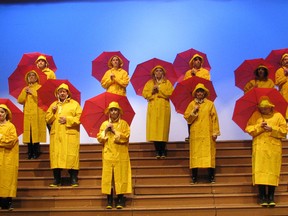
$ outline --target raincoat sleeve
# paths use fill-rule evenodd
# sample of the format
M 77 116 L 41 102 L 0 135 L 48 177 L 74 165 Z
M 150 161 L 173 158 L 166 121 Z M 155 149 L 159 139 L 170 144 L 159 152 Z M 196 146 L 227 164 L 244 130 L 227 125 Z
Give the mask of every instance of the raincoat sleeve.
M 192 73 L 191 75 L 192 70 L 191 69 L 187 71 L 186 72 L 184 76 L 183 80 L 185 80 L 192 77 Z
M 24 87 L 19 95 L 17 100 L 18 102 L 19 103 L 23 105 L 25 104 L 28 93 L 27 95 L 26 90 L 27 87 Z M 37 100 L 37 90 L 33 88 L 30 88 L 31 92 L 32 92 L 31 95 L 33 96 L 34 100 L 38 101 Z
M 104 75 L 101 80 L 101 84 L 104 89 L 109 89 L 107 88 L 115 82 L 110 78 L 111 72 L 111 70 L 108 70 Z
M 276 71 L 275 76 L 275 83 L 277 86 L 281 86 L 287 82 L 287 76 L 285 76 L 284 69 L 282 68 L 280 68 Z
M 142 96 L 149 101 L 154 99 L 155 95 L 152 94 L 152 92 L 154 84 L 153 80 L 149 80 L 145 85 L 142 92 Z
M 275 118 L 277 118 L 277 124 L 275 125 L 271 125 L 272 129 L 271 136 L 275 138 L 280 138 L 278 139 L 284 138 L 286 137 L 287 131 L 286 121 L 284 117 L 279 113 L 275 113 Z
M 193 111 L 193 110 L 195 106 L 196 105 L 194 101 L 190 102 L 190 103 L 186 109 L 184 113 L 184 117 L 188 124 L 192 124 L 198 117 L 198 113 L 194 114 Z
M 75 115 L 73 116 L 67 116 L 66 119 L 66 127 L 74 127 L 80 125 L 80 119 L 82 111 L 82 109 L 80 105 L 78 104 L 79 103 L 73 100 L 74 103 L 76 103 L 75 112 L 74 111 Z
M 15 126 L 11 123 L 12 124 L 9 124 L 8 128 L 5 134 L 0 134 L 0 147 L 2 147 L 10 149 L 14 147 L 18 142 L 18 139 L 16 130 Z
M 257 111 L 255 111 L 252 115 L 248 121 L 247 125 L 245 129 L 246 132 L 253 137 L 255 137 L 259 135 L 265 131 L 261 126 L 262 119 L 261 114 Z
M 246 93 L 253 88 L 254 88 L 255 84 L 255 81 L 253 80 L 251 80 L 245 85 L 243 91 L 244 89 L 244 93 Z
M 212 135 L 215 136 L 219 136 L 221 135 L 220 132 L 219 122 L 218 117 L 215 106 L 214 105 L 213 103 L 212 106 L 210 113 L 210 117 L 212 122 Z
M 41 71 L 44 72 L 46 75 L 48 80 L 49 79 L 56 79 L 56 75 L 55 75 L 54 71 L 49 68 L 46 68 Z
M 108 138 L 105 134 L 105 130 L 108 123 L 108 121 L 106 121 L 102 123 L 100 127 L 99 132 L 97 135 L 97 137 L 96 137 L 99 143 L 104 144 L 106 143 L 104 142 L 106 142 Z
M 170 81 L 168 80 L 167 79 L 164 85 L 162 83 L 159 87 L 159 91 L 158 96 L 160 98 L 169 99 L 169 98 L 171 95 L 174 89 Z
M 52 108 L 57 105 L 57 102 L 53 102 L 50 106 L 46 112 L 46 120 L 47 124 L 52 124 L 55 120 L 56 119 L 55 115 L 52 111 Z
M 118 74 L 117 72 L 115 75 L 114 81 L 120 85 L 121 86 L 125 88 L 129 83 L 130 79 L 127 72 L 125 70 L 121 69 Z
M 129 142 L 130 132 L 130 128 L 128 124 L 125 120 L 119 120 L 121 121 L 120 124 L 120 129 L 116 130 L 115 133 L 115 143 L 118 144 L 127 144 Z

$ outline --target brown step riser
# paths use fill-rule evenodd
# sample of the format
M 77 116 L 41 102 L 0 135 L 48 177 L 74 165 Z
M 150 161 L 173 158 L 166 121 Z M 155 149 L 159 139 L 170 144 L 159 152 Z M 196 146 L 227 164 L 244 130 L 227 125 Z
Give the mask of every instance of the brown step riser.
M 32 189 L 28 189 L 18 188 L 17 193 L 17 197 L 39 197 L 43 196 L 48 197 L 71 196 L 88 196 L 101 195 L 101 189 L 100 187 L 96 188 L 87 188 L 67 189 L 63 190 L 59 189 L 60 190 L 55 189 L 51 189 L 47 187 L 47 189 L 38 189 L 36 188 Z

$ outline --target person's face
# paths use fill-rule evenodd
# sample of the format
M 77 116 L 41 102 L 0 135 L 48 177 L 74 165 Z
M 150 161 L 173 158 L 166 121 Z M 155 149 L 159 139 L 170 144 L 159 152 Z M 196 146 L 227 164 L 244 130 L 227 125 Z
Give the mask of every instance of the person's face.
M 43 69 L 46 68 L 46 61 L 42 60 L 44 59 L 39 59 L 41 60 L 38 60 L 36 64 L 39 69 Z
M 119 116 L 120 112 L 119 109 L 115 108 L 111 108 L 110 110 L 109 108 L 109 114 L 112 121 L 116 120 Z
M 196 98 L 200 100 L 205 98 L 205 91 L 202 89 L 197 89 L 196 92 Z
M 201 67 L 202 61 L 200 57 L 197 57 L 193 59 L 193 68 L 200 69 Z
M 62 88 L 58 90 L 58 96 L 60 100 L 60 101 L 64 101 L 68 96 L 68 91 L 65 89 Z
M 157 79 L 161 79 L 163 76 L 164 72 L 161 68 L 157 68 L 154 70 L 154 74 Z
M 34 83 L 38 81 L 36 74 L 34 72 L 30 72 L 32 73 L 29 73 L 27 77 L 28 77 L 28 83 L 34 84 Z
M 268 114 L 272 113 L 273 109 L 273 107 L 260 107 L 258 108 L 260 113 L 264 115 L 268 115 Z
M 117 58 L 116 56 L 112 58 L 111 63 L 114 68 L 119 68 L 120 61 L 118 57 Z
M 2 122 L 6 120 L 6 118 L 7 114 L 5 109 L 1 108 L 0 109 L 0 122 Z
M 259 68 L 258 69 L 258 75 L 260 78 L 264 78 L 266 76 L 265 71 L 265 69 L 261 67 Z
M 288 67 L 288 56 L 287 56 L 283 58 L 282 62 L 282 66 Z

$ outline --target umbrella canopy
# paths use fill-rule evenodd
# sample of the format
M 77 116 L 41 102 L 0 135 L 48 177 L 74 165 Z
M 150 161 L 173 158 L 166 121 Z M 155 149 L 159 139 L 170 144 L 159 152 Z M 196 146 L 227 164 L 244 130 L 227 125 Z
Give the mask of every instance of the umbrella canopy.
M 279 112 L 285 117 L 286 110 L 288 104 L 281 94 L 276 89 L 272 88 L 254 88 L 248 92 L 243 96 L 237 100 L 235 105 L 232 119 L 244 132 L 248 121 L 254 112 L 255 111 L 257 110 L 261 97 L 265 96 L 269 97 L 270 100 L 275 106 L 274 110 Z
M 56 65 L 52 56 L 50 55 L 45 54 L 38 52 L 32 52 L 30 53 L 24 53 L 19 63 L 18 64 L 19 66 L 23 66 L 36 65 L 35 62 L 40 55 L 41 55 L 45 56 L 47 61 L 49 65 L 49 68 L 55 72 L 57 69 Z
M 203 78 L 197 77 L 192 77 L 190 78 L 182 81 L 178 83 L 177 84 L 170 98 L 175 107 L 176 111 L 179 113 L 184 114 L 184 113 L 186 109 L 189 104 L 194 98 L 192 95 L 192 93 L 198 83 L 202 83 L 209 90 L 209 94 L 208 99 L 213 101 L 216 99 L 217 95 L 211 81 Z
M 111 57 L 116 55 L 120 57 L 121 58 L 123 62 L 123 66 L 122 68 L 129 73 L 129 60 L 119 51 L 115 51 L 113 52 L 103 52 L 97 57 L 92 61 L 92 76 L 96 78 L 97 80 L 101 82 L 101 80 L 104 75 L 106 71 L 110 69 L 108 66 L 108 61 L 109 61 Z
M 285 49 L 272 50 L 270 53 L 266 58 L 267 61 L 271 64 L 277 69 L 282 66 L 281 63 L 281 59 L 283 55 L 283 54 L 288 53 L 288 48 L 283 48 Z
M 187 71 L 191 69 L 189 63 L 192 57 L 196 54 L 198 54 L 203 57 L 204 62 L 203 63 L 202 67 L 208 70 L 209 71 L 211 70 L 211 66 L 210 65 L 206 54 L 195 49 L 192 48 L 177 54 L 175 59 L 173 63 L 176 73 L 179 78 L 183 77 Z
M 4 98 L 0 98 L 0 104 L 5 104 L 10 110 L 12 114 L 12 118 L 11 122 L 13 123 L 16 128 L 17 134 L 19 137 L 23 132 L 23 125 L 24 117 L 23 113 L 13 102 L 8 99 Z
M 90 137 L 96 137 L 99 131 L 101 125 L 104 121 L 108 120 L 108 116 L 105 113 L 105 109 L 108 107 L 109 103 L 113 101 L 118 102 L 123 111 L 123 115 L 120 117 L 123 119 L 130 125 L 134 117 L 135 113 L 126 96 L 123 96 L 107 92 L 105 92 L 101 94 L 89 99 L 85 101 L 84 107 L 80 119 L 81 123 Z
M 40 85 L 44 84 L 47 80 L 47 76 L 39 69 L 34 65 L 29 65 L 31 66 L 18 66 L 13 73 L 9 76 L 8 80 L 9 90 L 10 95 L 17 99 L 23 88 L 27 86 L 27 84 L 25 80 L 25 76 L 27 73 L 28 72 L 34 70 L 38 75 L 39 79 L 39 83 Z
M 55 90 L 63 83 L 67 84 L 71 93 L 71 98 L 75 100 L 80 104 L 81 104 L 81 94 L 79 90 L 67 80 L 66 79 L 60 80 L 61 79 L 56 80 L 52 79 L 50 79 L 38 89 L 38 106 L 45 111 L 47 111 L 47 110 L 52 103 L 57 100 L 56 96 L 55 95 Z
M 154 58 L 149 60 L 142 63 L 138 64 L 130 80 L 132 84 L 137 95 L 142 96 L 142 92 L 145 85 L 148 81 L 152 78 L 151 71 L 154 67 L 159 65 L 163 67 L 166 71 L 166 77 L 172 84 L 173 86 L 177 79 L 177 74 L 176 74 L 172 63 L 158 59 L 159 58 Z
M 235 85 L 241 89 L 243 90 L 246 84 L 251 80 L 255 79 L 255 75 L 254 72 L 258 67 L 259 65 L 263 65 L 267 67 L 269 71 L 268 78 L 269 78 L 274 81 L 275 79 L 275 68 L 267 61 L 262 58 L 258 58 L 256 59 L 244 60 L 242 64 L 234 71 L 235 79 Z

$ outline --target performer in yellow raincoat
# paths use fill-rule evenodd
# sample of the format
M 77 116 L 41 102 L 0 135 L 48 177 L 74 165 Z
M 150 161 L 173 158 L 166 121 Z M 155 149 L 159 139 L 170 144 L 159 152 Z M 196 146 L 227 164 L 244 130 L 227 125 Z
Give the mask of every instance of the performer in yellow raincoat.
M 166 70 L 160 65 L 154 67 L 151 71 L 152 78 L 145 85 L 142 92 L 142 96 L 148 101 L 147 115 L 146 120 L 146 137 L 147 141 L 154 142 L 156 153 L 156 159 L 165 158 L 167 153 L 166 144 L 168 140 L 169 136 L 170 123 L 171 111 L 169 98 L 173 91 L 173 86 L 170 81 L 165 78 Z
M 209 80 L 210 80 L 210 72 L 206 69 L 202 67 L 204 62 L 204 60 L 202 56 L 198 54 L 195 54 L 191 59 L 189 62 L 189 65 L 191 69 L 186 72 L 183 80 L 185 80 L 191 78 L 195 76 Z M 186 143 L 187 142 L 189 141 L 190 133 L 190 129 L 191 125 L 189 123 L 188 125 L 188 137 L 185 138 Z
M 126 88 L 129 83 L 130 79 L 127 72 L 123 68 L 122 70 L 123 65 L 123 61 L 122 60 L 119 56 L 115 55 L 116 56 L 112 56 L 108 62 L 108 66 L 110 69 L 106 72 L 102 78 L 101 83 L 102 87 L 108 91 L 106 92 L 108 92 L 121 95 L 126 96 Z
M 209 94 L 209 90 L 201 83 L 196 85 L 196 86 L 193 92 L 194 99 L 188 106 L 184 114 L 184 118 L 185 118 L 188 124 L 191 124 L 190 133 L 190 169 L 192 169 L 192 184 L 197 183 L 198 168 L 208 168 L 209 174 L 209 180 L 211 183 L 215 183 L 215 170 L 216 140 L 220 133 L 218 118 L 214 103 L 206 98 Z
M 78 102 L 71 98 L 71 93 L 68 86 L 63 82 L 55 91 L 55 96 L 59 99 L 52 103 L 48 109 L 46 115 L 46 120 L 48 124 L 52 125 L 50 135 L 50 166 L 53 171 L 54 178 L 54 182 L 49 187 L 56 187 L 61 185 L 61 169 L 68 169 L 70 176 L 71 182 L 71 186 L 76 187 L 78 186 L 79 159 L 80 139 L 80 118 L 82 111 L 82 109 Z
M 0 104 L 0 205 L 2 209 L 12 210 L 12 197 L 16 197 L 17 187 L 18 172 L 19 160 L 19 147 L 18 138 L 15 126 L 10 122 L 12 118 L 11 112 L 7 106 L 3 104 Z
M 283 54 L 280 62 L 282 66 L 276 71 L 275 76 L 275 84 L 277 85 L 280 92 L 288 103 L 288 53 L 284 53 L 286 54 Z M 288 120 L 288 109 L 287 109 L 285 118 L 287 122 Z
M 269 98 L 263 98 L 259 104 L 258 111 L 255 111 L 249 120 L 246 127 L 245 131 L 250 134 L 253 138 L 252 149 L 252 177 L 253 185 L 258 185 L 259 191 L 259 201 L 260 205 L 265 206 L 275 206 L 274 195 L 275 187 L 278 186 L 281 166 L 282 162 L 282 144 L 281 139 L 285 138 L 287 133 L 286 128 L 286 122 L 284 117 L 278 112 L 273 111 L 274 106 L 269 100 Z M 268 187 L 268 193 L 266 198 L 266 187 Z
M 115 186 L 115 192 L 117 196 L 116 209 L 122 209 L 125 205 L 125 199 L 124 194 L 132 193 L 132 182 L 130 160 L 128 148 L 129 142 L 130 132 L 130 128 L 128 124 L 125 120 L 121 119 L 122 109 L 117 102 L 111 102 L 105 111 L 105 113 L 109 115 L 109 120 L 103 122 L 97 135 L 97 139 L 102 145 L 103 143 L 102 158 L 103 167 L 102 172 L 102 181 L 101 185 L 103 194 L 107 194 L 107 204 L 106 208 L 111 209 L 113 205 L 113 183 Z
M 251 80 L 245 85 L 244 89 L 244 93 L 246 93 L 250 90 L 254 88 L 274 88 L 275 85 L 273 81 L 269 78 L 268 77 L 269 71 L 267 67 L 263 65 L 259 65 L 255 71 L 254 70 L 255 79 Z
M 49 68 L 49 64 L 45 56 L 41 55 L 40 55 L 35 62 L 36 66 L 46 74 L 48 80 L 49 79 L 56 79 L 56 75 L 55 75 L 54 71 Z
M 18 103 L 22 104 L 24 108 L 24 124 L 23 143 L 28 145 L 28 159 L 34 158 L 35 159 L 40 156 L 40 142 L 46 142 L 46 131 L 45 112 L 38 107 L 38 98 L 37 91 L 41 86 L 39 82 L 39 78 L 36 71 L 32 70 L 27 73 L 25 77 L 25 80 L 27 84 L 27 88 L 25 86 L 18 97 Z

